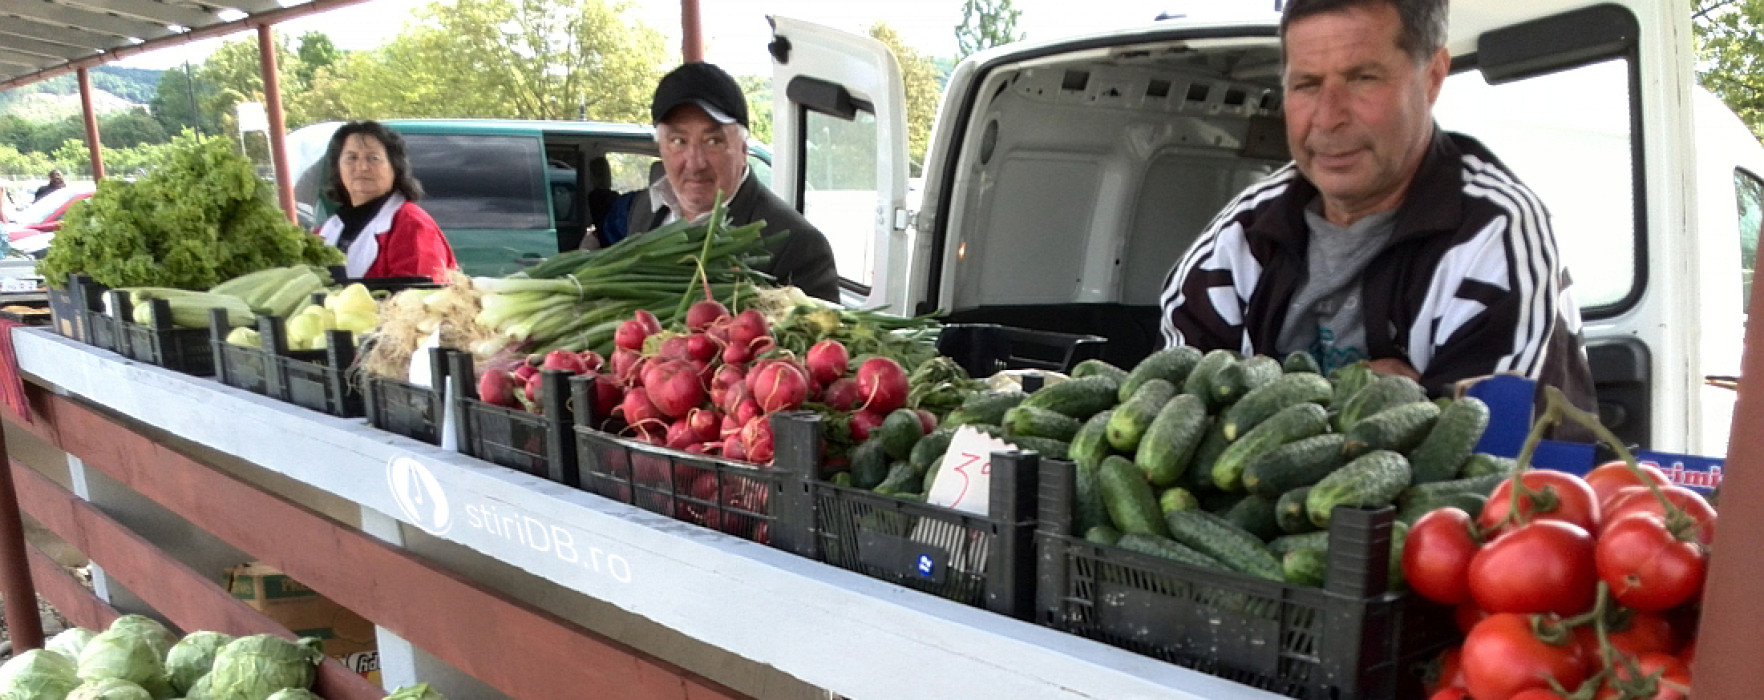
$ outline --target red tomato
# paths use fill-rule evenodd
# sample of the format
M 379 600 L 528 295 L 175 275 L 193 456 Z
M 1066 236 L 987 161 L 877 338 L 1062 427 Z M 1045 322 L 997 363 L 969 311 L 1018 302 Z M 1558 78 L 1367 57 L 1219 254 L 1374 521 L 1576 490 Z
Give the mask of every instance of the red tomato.
M 1701 495 L 1682 486 L 1668 485 L 1660 488 L 1668 501 L 1684 511 L 1698 523 L 1697 534 L 1702 543 L 1712 545 L 1714 541 L 1717 517 L 1716 512 Z M 1606 521 L 1613 521 L 1619 516 L 1628 512 L 1641 511 L 1664 514 L 1665 508 L 1648 488 L 1641 486 L 1632 486 L 1621 489 L 1611 497 L 1611 507 L 1606 514 Z
M 1529 688 L 1510 696 L 1509 700 L 1562 700 L 1563 696 L 1550 689 L 1544 688 Z
M 1654 681 L 1651 693 L 1638 696 L 1650 700 L 1682 700 L 1688 697 L 1691 684 L 1690 671 L 1680 660 L 1670 654 L 1648 653 L 1635 657 L 1639 675 L 1632 674 L 1627 663 L 1618 663 L 1614 669 L 1615 680 L 1608 681 L 1600 696 L 1607 690 L 1615 691 L 1611 683 L 1622 683 L 1632 690 L 1643 690 L 1630 685 L 1637 678 L 1646 678 L 1658 674 L 1658 678 Z
M 1579 614 L 1594 605 L 1598 577 L 1594 559 L 1595 543 L 1585 530 L 1569 523 L 1555 520 L 1537 520 L 1506 533 L 1482 548 L 1472 559 L 1469 569 L 1469 589 L 1476 603 L 1485 610 L 1495 613 L 1554 613 L 1565 616 Z
M 1462 664 L 1468 693 L 1479 700 L 1505 700 L 1528 688 L 1549 688 L 1551 679 L 1565 688 L 1576 688 L 1586 678 L 1587 671 L 1574 644 L 1558 646 L 1543 642 L 1533 633 L 1528 615 L 1503 613 L 1491 615 L 1476 625 L 1466 638 L 1462 653 Z
M 1460 508 L 1446 507 L 1430 512 L 1418 519 L 1410 529 L 1403 549 L 1402 562 L 1403 573 L 1410 587 L 1422 595 L 1437 602 L 1456 605 L 1470 600 L 1467 578 L 1469 563 L 1481 546 L 1471 535 L 1471 516 Z
M 1664 518 L 1656 513 L 1632 510 L 1624 513 L 1607 525 L 1596 546 L 1595 561 L 1600 578 L 1604 580 L 1619 603 L 1639 610 L 1658 611 L 1670 609 L 1695 598 L 1702 590 L 1706 569 L 1705 554 L 1699 544 L 1677 540 L 1667 528 Z
M 1461 633 L 1466 634 L 1479 622 L 1488 616 L 1488 613 L 1476 605 L 1473 600 L 1456 607 L 1454 611 L 1455 622 Z
M 1694 661 L 1696 653 L 1696 639 L 1692 638 L 1678 653 L 1678 657 L 1687 669 L 1694 666 Z
M 1557 520 L 1571 523 L 1591 532 L 1595 530 L 1600 517 L 1599 503 L 1592 488 L 1577 476 L 1563 472 L 1544 469 L 1533 469 L 1526 472 L 1520 477 L 1528 490 L 1544 494 L 1540 496 L 1521 499 L 1520 516 L 1529 516 L 1535 520 Z M 1494 491 L 1477 520 L 1478 525 L 1490 531 L 1505 518 L 1511 506 L 1511 493 L 1512 479 L 1504 480 Z M 1540 509 L 1534 499 L 1554 501 Z M 1510 524 L 1503 532 L 1513 528 Z
M 1455 687 L 1441 690 L 1429 696 L 1429 700 L 1472 700 L 1467 694 L 1464 689 Z
M 1436 665 L 1431 666 L 1428 670 L 1429 679 L 1426 684 L 1426 692 L 1432 695 L 1451 688 L 1462 688 L 1464 684 L 1461 662 L 1461 647 L 1455 646 L 1442 653 L 1436 661 Z
M 1602 508 L 1609 497 L 1624 487 L 1643 484 L 1643 475 L 1657 485 L 1666 485 L 1672 483 L 1661 470 L 1651 465 L 1641 464 L 1637 465 L 1642 475 L 1639 475 L 1621 460 L 1614 460 L 1597 466 L 1587 473 L 1584 479 L 1593 490 Z
M 1672 653 L 1677 649 L 1676 636 L 1669 620 L 1661 613 L 1631 610 L 1627 616 L 1627 624 L 1620 629 L 1612 628 L 1607 631 L 1607 639 L 1617 651 L 1627 655 L 1634 655 L 1653 652 Z M 1593 645 L 1596 650 L 1596 638 Z

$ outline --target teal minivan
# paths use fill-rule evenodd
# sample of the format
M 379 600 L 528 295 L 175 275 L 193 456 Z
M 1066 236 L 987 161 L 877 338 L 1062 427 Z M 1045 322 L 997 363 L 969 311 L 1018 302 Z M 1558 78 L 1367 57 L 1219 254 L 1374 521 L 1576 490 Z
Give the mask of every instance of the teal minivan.
M 562 251 L 576 248 L 589 229 L 604 220 L 617 194 L 645 188 L 660 166 L 652 128 L 644 125 L 588 122 L 492 120 L 382 120 L 404 138 L 414 174 L 427 192 L 420 204 L 444 231 L 464 272 L 473 275 L 499 276 L 513 273 Z M 324 152 L 339 122 L 326 122 L 297 129 L 287 136 L 301 226 L 313 231 L 335 207 L 321 196 Z M 762 145 L 750 144 L 749 161 L 754 176 L 769 185 L 771 177 L 770 154 Z

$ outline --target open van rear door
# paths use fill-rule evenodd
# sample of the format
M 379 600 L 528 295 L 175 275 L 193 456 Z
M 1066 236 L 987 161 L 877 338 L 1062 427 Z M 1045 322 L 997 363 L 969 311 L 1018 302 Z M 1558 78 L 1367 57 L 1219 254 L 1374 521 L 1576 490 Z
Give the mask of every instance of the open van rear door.
M 905 276 L 887 272 L 908 270 L 909 233 L 906 203 L 908 170 L 903 79 L 893 53 L 883 44 L 873 39 L 783 17 L 771 17 L 775 37 L 769 48 L 774 61 L 773 190 L 807 217 L 831 242 L 842 284 L 842 299 L 849 305 L 904 310 Z

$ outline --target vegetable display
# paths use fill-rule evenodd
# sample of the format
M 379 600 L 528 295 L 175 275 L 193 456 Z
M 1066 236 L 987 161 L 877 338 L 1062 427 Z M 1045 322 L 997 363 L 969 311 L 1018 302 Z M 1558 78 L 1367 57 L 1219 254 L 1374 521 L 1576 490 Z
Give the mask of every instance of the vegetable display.
M 290 222 L 274 203 L 273 187 L 257 175 L 252 165 L 227 139 L 186 136 L 178 138 L 163 163 L 138 180 L 104 179 L 93 196 L 70 207 L 48 253 L 36 268 L 50 287 L 62 288 L 69 273 L 83 273 L 107 287 L 163 287 L 204 290 L 223 281 L 268 268 L 302 264 L 326 265 L 342 263 L 342 254 Z

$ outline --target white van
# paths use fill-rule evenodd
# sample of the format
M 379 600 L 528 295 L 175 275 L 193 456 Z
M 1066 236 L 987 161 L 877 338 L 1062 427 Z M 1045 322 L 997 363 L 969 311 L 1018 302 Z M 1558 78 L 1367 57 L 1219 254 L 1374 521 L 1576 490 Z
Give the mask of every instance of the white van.
M 903 94 L 897 65 L 885 46 L 869 39 L 782 18 L 774 18 L 775 106 L 774 188 L 833 238 L 849 303 L 910 314 L 946 309 L 953 318 L 1102 335 L 1110 339 L 1109 359 L 1129 365 L 1159 345 L 1157 295 L 1174 261 L 1230 197 L 1289 160 L 1282 123 L 1277 14 L 1235 20 L 1177 19 L 1100 35 L 999 47 L 962 61 L 948 81 L 925 162 L 921 210 L 908 212 Z M 1747 284 L 1764 201 L 1764 149 L 1729 110 L 1694 85 L 1690 20 L 1683 3 L 1672 0 L 1453 0 L 1449 46 L 1455 61 L 1434 113 L 1440 126 L 1479 137 L 1541 195 L 1548 206 L 1582 312 L 1604 421 L 1628 441 L 1660 450 L 1725 455 L 1733 392 L 1705 385 L 1707 376 L 1738 376 Z M 870 148 L 874 174 L 843 172 L 836 184 L 812 159 L 836 149 Z M 876 196 L 875 208 L 851 207 L 852 189 Z

